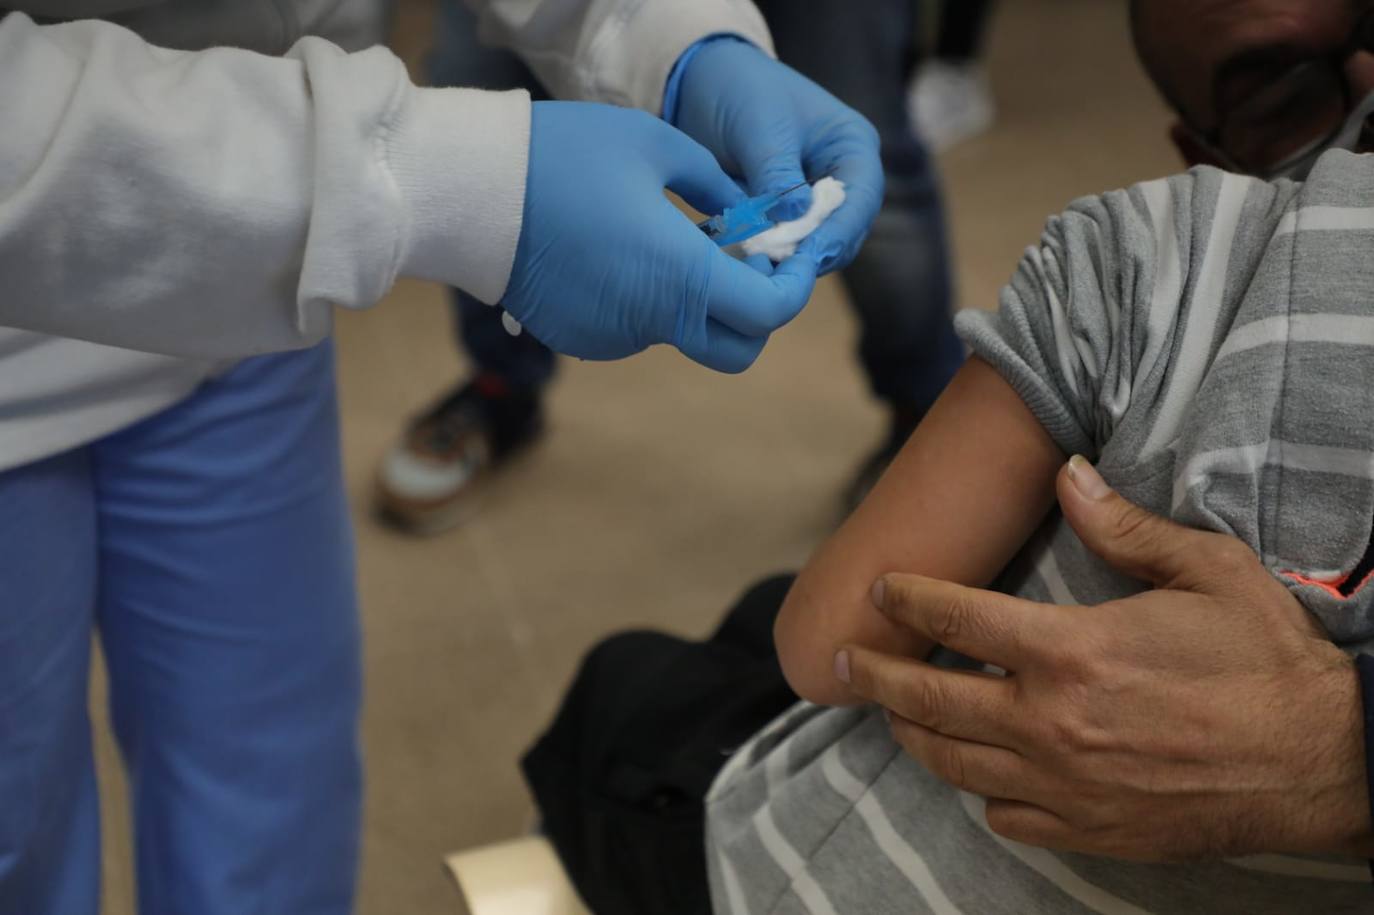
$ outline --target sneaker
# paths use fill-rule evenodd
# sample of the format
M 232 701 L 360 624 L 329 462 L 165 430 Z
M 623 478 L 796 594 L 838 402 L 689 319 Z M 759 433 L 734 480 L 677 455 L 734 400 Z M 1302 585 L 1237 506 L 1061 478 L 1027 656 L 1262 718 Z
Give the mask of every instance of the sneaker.
M 541 437 L 544 427 L 541 391 L 512 388 L 497 376 L 481 375 L 455 389 L 427 412 L 410 422 L 402 438 L 383 459 L 376 478 L 376 506 L 380 517 L 414 534 L 437 534 L 458 525 L 467 517 L 473 504 L 468 497 L 475 485 L 514 454 Z
M 894 408 L 888 434 L 881 445 L 864 460 L 857 475 L 845 491 L 844 506 L 847 514 L 853 512 L 869 494 L 922 419 L 923 414 L 909 407 Z
M 940 152 L 982 133 L 991 127 L 995 118 L 995 107 L 982 67 L 974 63 L 950 63 L 936 60 L 921 67 L 912 82 L 908 95 L 908 109 L 916 133 L 933 152 Z

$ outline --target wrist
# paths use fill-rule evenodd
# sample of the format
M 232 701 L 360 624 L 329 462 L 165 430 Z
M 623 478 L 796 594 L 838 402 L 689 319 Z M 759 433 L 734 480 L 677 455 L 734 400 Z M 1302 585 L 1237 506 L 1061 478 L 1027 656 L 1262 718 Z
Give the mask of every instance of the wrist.
M 1358 689 L 1361 701 L 1361 717 L 1360 724 L 1362 755 L 1366 793 L 1364 808 L 1369 817 L 1355 837 L 1355 852 L 1363 857 L 1374 859 L 1374 655 L 1361 654 L 1354 661 L 1359 686 Z
M 640 3 L 634 12 L 620 23 L 615 40 L 603 42 L 592 64 L 596 75 L 594 91 L 585 98 L 607 101 L 660 114 L 670 74 L 683 55 L 704 38 L 729 34 L 772 54 L 771 37 L 762 16 L 752 3 L 740 3 L 735 0 L 693 0 L 689 3 Z
M 1310 681 L 1309 700 L 1298 705 L 1307 712 L 1293 716 L 1302 734 L 1284 743 L 1291 748 L 1290 777 L 1299 790 L 1286 793 L 1289 801 L 1274 828 L 1287 828 L 1289 850 L 1301 853 L 1332 854 L 1374 858 L 1374 832 L 1371 828 L 1370 795 L 1365 746 L 1365 707 L 1362 697 L 1360 677 L 1354 661 L 1329 643 L 1330 663 Z
M 757 47 L 741 37 L 730 33 L 718 33 L 701 39 L 685 50 L 677 60 L 668 76 L 663 94 L 662 119 L 676 127 L 683 82 L 691 64 L 707 46 L 723 42 L 737 43 L 753 49 L 759 54 Z
M 675 126 L 679 126 L 679 110 L 675 103 L 678 98 L 699 101 L 694 96 L 704 90 L 708 97 L 704 101 L 717 102 L 712 96 L 734 93 L 745 87 L 751 88 L 766 67 L 780 66 L 770 51 L 734 34 L 718 34 L 703 40 L 687 50 L 674 68 L 666 90 L 663 117 Z M 671 100 L 674 107 L 668 107 Z

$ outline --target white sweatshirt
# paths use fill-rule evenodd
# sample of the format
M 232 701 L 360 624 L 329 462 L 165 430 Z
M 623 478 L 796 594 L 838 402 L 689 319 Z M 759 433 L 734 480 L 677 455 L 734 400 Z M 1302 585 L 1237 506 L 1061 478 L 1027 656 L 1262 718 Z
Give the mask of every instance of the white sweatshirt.
M 246 355 L 312 345 L 330 332 L 332 307 L 368 307 L 402 275 L 452 283 L 491 303 L 504 293 L 520 231 L 529 135 L 527 94 L 415 88 L 397 57 L 379 47 L 347 54 L 380 38 L 383 16 L 377 0 L 0 0 L 0 62 L 0 470 L 32 461 L 104 435 L 174 403 L 215 371 Z M 681 52 L 705 35 L 729 31 L 771 49 L 763 21 L 749 0 L 469 0 L 482 14 L 484 34 L 517 47 L 556 95 L 659 110 L 666 76 Z

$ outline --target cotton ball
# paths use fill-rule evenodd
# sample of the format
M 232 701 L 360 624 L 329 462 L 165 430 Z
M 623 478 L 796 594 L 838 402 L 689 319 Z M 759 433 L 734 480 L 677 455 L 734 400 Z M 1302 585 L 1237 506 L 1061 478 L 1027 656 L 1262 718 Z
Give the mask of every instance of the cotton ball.
M 522 324 L 508 312 L 502 312 L 502 324 L 507 333 L 512 336 L 519 336 L 522 331 Z
M 844 182 L 827 175 L 812 186 L 812 202 L 807 212 L 798 219 L 779 223 L 764 232 L 745 240 L 741 246 L 746 255 L 764 254 L 775 263 L 781 262 L 794 254 L 798 245 L 821 225 L 823 221 L 844 203 L 845 197 Z

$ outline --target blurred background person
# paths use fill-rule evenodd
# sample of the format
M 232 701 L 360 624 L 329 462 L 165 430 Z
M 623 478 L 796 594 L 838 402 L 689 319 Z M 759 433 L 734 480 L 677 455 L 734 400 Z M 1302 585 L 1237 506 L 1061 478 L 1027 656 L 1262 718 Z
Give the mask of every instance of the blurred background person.
M 873 394 L 886 408 L 888 420 L 884 438 L 862 463 L 845 492 L 846 505 L 857 504 L 889 462 L 962 361 L 963 351 L 951 328 L 952 284 L 945 214 L 935 164 L 911 129 L 905 106 L 905 87 L 917 61 L 919 0 L 868 0 L 860 5 L 837 0 L 757 0 L 772 32 L 779 57 L 867 117 L 879 130 L 886 185 L 883 207 L 862 250 L 842 275 L 860 324 L 859 359 Z M 452 289 L 452 307 L 458 340 L 472 364 L 471 372 L 408 424 L 378 470 L 375 500 L 384 517 L 415 533 L 437 533 L 460 522 L 471 507 L 471 488 L 544 435 L 546 391 L 556 372 L 556 355 L 528 334 L 513 336 L 503 327 L 501 313 L 458 289 Z M 481 41 L 474 16 L 459 0 L 442 0 L 428 74 L 436 85 L 529 90 L 539 98 L 543 91 L 534 75 L 516 55 Z
M 909 104 L 918 134 L 937 153 L 987 131 L 996 119 L 996 107 L 981 58 L 994 0 L 930 0 L 921 5 L 931 11 L 930 17 L 937 20 L 931 51 L 911 82 Z

